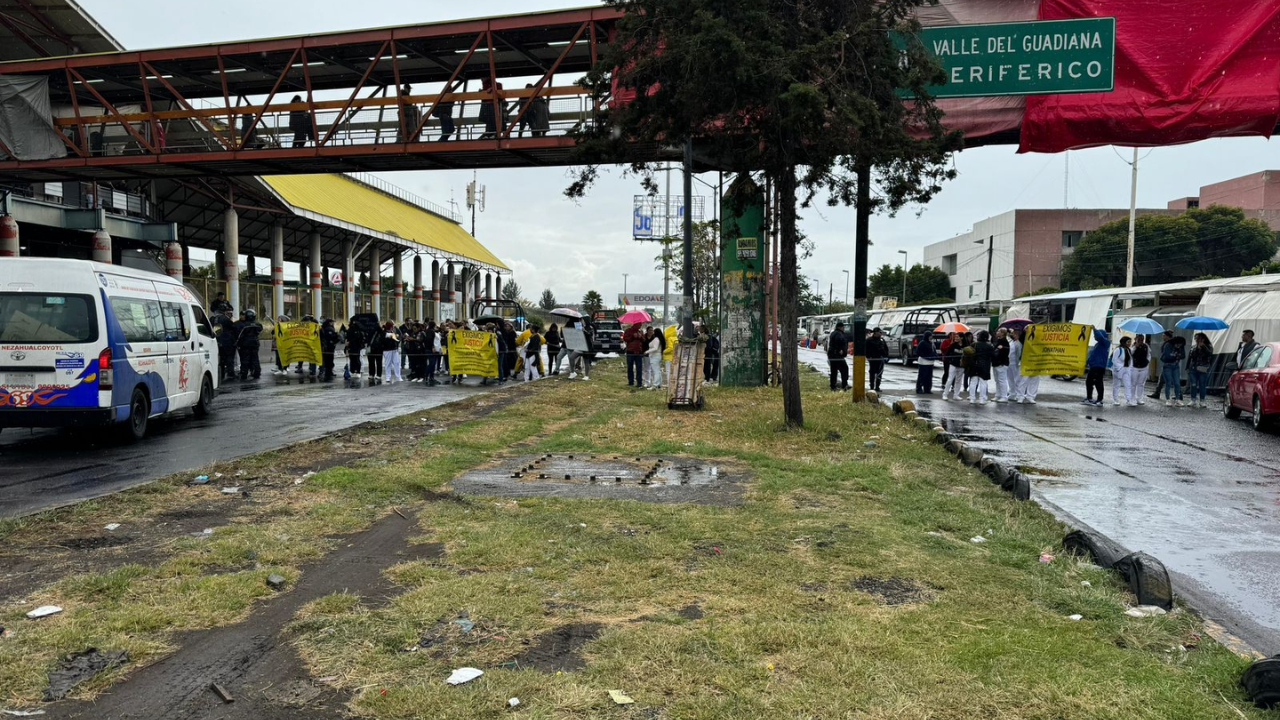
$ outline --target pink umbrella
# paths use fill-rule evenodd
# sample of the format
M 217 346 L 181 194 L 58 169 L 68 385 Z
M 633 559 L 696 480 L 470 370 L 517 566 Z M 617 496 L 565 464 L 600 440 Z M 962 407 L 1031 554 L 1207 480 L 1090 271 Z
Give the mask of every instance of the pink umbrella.
M 619 323 L 625 325 L 652 322 L 652 318 L 647 312 L 636 310 L 625 313 L 617 319 Z

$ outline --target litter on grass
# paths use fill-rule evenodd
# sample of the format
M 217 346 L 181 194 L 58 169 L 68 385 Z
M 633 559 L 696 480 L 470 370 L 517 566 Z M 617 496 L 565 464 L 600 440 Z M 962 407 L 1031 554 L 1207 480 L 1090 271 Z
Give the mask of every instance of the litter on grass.
M 0 713 L 10 716 L 21 717 L 27 717 L 45 715 L 45 710 L 33 710 L 29 711 L 23 710 L 2 710 Z
M 1083 619 L 1083 616 L 1080 614 L 1073 614 L 1067 617 L 1067 618 L 1073 621 L 1078 621 Z
M 635 702 L 632 698 L 625 694 L 620 690 L 609 690 L 608 693 L 615 704 L 622 705 L 634 704 Z
M 223 487 L 220 492 L 225 495 L 235 495 L 241 492 L 241 487 L 232 487 Z
M 1151 605 L 1141 605 L 1130 609 L 1125 612 L 1125 616 L 1140 618 L 1158 616 L 1167 614 L 1163 608 Z
M 108 531 L 112 531 L 116 530 L 121 527 L 121 523 L 111 523 L 104 526 L 104 529 Z
M 1039 563 L 1051 563 L 1056 558 L 1053 554 L 1045 552 L 1041 554 L 1039 558 Z
M 982 536 L 976 536 L 969 540 L 973 543 L 982 543 L 986 542 L 986 538 Z
M 200 475 L 195 477 L 191 483 L 193 485 L 203 485 L 208 483 L 211 478 L 207 475 Z
M 452 624 L 458 626 L 463 634 L 466 634 L 471 632 L 475 625 L 473 621 L 465 618 L 461 618 L 452 621 Z
M 514 708 L 521 704 L 519 699 L 515 697 L 511 697 L 507 702 L 509 707 Z
M 1081 581 L 1081 586 L 1086 587 L 1090 587 L 1092 586 L 1090 581 L 1084 580 L 1086 581 Z
M 446 682 L 451 685 L 461 685 L 476 679 L 483 675 L 483 671 L 476 668 L 466 667 L 453 670 Z
M 26 617 L 30 619 L 38 619 L 54 615 L 63 612 L 63 608 L 52 605 L 41 606 L 27 613 Z

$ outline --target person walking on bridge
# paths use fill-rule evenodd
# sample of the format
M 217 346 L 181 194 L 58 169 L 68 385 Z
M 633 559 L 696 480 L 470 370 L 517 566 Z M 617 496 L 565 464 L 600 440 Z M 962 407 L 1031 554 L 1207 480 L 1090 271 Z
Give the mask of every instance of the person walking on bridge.
M 292 148 L 304 148 L 308 142 L 314 140 L 314 130 L 310 112 L 306 110 L 296 109 L 289 112 L 289 127 L 293 134 Z M 304 102 L 300 95 L 295 95 L 290 104 L 300 104 Z

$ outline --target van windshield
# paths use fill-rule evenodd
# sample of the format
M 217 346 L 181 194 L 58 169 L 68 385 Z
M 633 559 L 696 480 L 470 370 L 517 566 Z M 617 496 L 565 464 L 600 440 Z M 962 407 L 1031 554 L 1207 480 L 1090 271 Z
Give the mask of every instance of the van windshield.
M 98 332 L 93 297 L 86 295 L 35 293 L 28 292 L 14 293 L 0 293 L 0 344 L 34 344 L 43 343 L 54 344 L 87 343 L 96 341 Z

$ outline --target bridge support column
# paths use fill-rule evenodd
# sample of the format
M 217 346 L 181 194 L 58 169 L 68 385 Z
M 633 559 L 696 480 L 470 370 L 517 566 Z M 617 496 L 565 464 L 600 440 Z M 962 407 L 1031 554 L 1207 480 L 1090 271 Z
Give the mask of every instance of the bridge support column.
M 494 277 L 495 283 L 495 288 L 494 299 L 501 299 L 502 295 L 502 278 L 500 274 L 499 274 Z
M 222 261 L 222 268 L 223 278 L 227 284 L 226 291 L 227 300 L 231 304 L 234 317 L 238 318 L 241 311 L 241 304 L 239 282 L 239 223 L 238 212 L 233 208 L 228 208 L 224 213 Z
M 398 250 L 393 257 L 393 291 L 395 320 L 397 325 L 401 325 L 405 322 L 404 307 L 404 291 L 403 262 L 403 252 Z
M 180 281 L 183 279 L 184 263 L 184 255 L 182 245 L 176 242 L 170 242 L 165 244 L 166 266 L 166 274 Z
M 440 310 L 440 305 L 442 297 L 441 288 L 441 273 L 440 264 L 438 260 L 433 259 L 431 263 L 431 297 L 433 305 L 432 319 L 439 323 L 441 319 Z
M 112 244 L 112 237 L 104 230 L 99 230 L 92 235 L 92 260 L 100 263 L 111 264 L 113 259 Z
M 468 307 L 477 299 L 481 297 L 481 271 L 479 267 L 475 267 L 472 273 Z
M 493 300 L 492 289 L 493 289 L 492 282 L 493 278 L 492 274 L 486 272 L 485 276 L 484 293 L 483 298 L 486 300 Z
M 20 253 L 20 236 L 18 222 L 10 215 L 1 215 L 0 220 L 0 257 L 18 257 Z
M 319 321 L 323 314 L 323 304 L 322 283 L 324 276 L 324 271 L 321 244 L 321 238 L 319 232 L 313 230 L 310 234 L 309 271 L 309 283 L 311 291 L 311 314 Z
M 345 311 L 344 321 L 349 321 L 355 314 L 355 263 L 353 242 L 349 240 L 344 243 L 343 256 L 343 276 Z
M 415 254 L 413 261 L 414 289 L 413 296 L 415 312 L 415 317 L 421 322 L 426 323 L 424 303 L 423 268 L 421 255 Z
M 281 316 L 286 314 L 284 304 L 284 271 L 283 226 L 274 223 L 271 227 L 271 279 L 272 289 L 273 319 L 277 319 Z
M 384 321 L 388 318 L 382 317 L 380 301 L 381 297 L 381 271 L 382 257 L 380 248 L 374 244 L 368 249 L 369 273 L 369 284 L 371 289 L 372 307 L 372 312 L 379 316 L 379 321 Z

